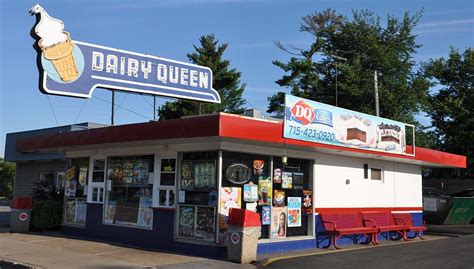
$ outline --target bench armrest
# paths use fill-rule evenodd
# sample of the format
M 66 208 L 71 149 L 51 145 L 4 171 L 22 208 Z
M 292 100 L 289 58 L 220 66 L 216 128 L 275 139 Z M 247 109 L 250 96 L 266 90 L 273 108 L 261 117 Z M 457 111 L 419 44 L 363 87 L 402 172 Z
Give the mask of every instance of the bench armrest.
M 403 218 L 394 217 L 395 222 L 398 226 L 399 224 L 398 220 L 399 222 L 400 220 L 403 225 L 407 225 L 406 220 Z
M 366 222 L 370 222 L 372 224 L 372 228 L 376 228 L 376 226 L 375 222 L 371 219 L 363 219 L 363 222 L 365 226 Z
M 324 221 L 323 219 L 323 224 L 327 224 L 325 223 L 330 224 L 333 226 L 333 229 L 331 230 L 336 231 L 337 229 L 336 224 L 334 222 L 330 221 Z

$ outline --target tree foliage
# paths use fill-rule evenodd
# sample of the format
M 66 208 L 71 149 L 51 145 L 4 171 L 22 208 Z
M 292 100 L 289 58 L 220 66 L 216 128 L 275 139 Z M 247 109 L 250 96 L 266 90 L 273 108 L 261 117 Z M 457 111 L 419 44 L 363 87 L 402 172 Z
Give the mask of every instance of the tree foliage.
M 416 35 L 412 32 L 421 17 L 422 12 L 418 12 L 411 16 L 407 11 L 401 19 L 388 14 L 385 24 L 381 22 L 381 18 L 369 10 L 353 11 L 351 19 L 338 14 L 333 10 L 320 11 L 304 17 L 299 30 L 308 33 L 315 39 L 309 49 L 295 49 L 284 45 L 278 42 L 277 46 L 293 55 L 288 62 L 274 61 L 273 63 L 285 72 L 282 78 L 276 81 L 278 85 L 289 88 L 291 94 L 297 96 L 329 104 L 335 105 L 336 74 L 337 74 L 338 106 L 352 110 L 375 115 L 374 80 L 374 70 L 382 74 L 378 77 L 380 108 L 380 116 L 409 123 L 417 123 L 414 116 L 427 106 L 427 93 L 430 83 L 424 78 L 422 73 L 414 70 L 415 62 L 412 56 L 420 46 L 416 41 Z M 269 98 L 268 113 L 282 113 L 284 92 L 280 92 Z M 336 59 L 340 57 L 347 59 Z
M 468 169 L 444 169 L 434 170 L 432 176 L 435 177 L 474 178 L 474 148 L 473 144 L 474 136 L 474 91 L 473 87 L 474 79 L 474 52 L 471 48 L 467 48 L 462 54 L 458 50 L 451 48 L 448 59 L 442 58 L 436 59 L 432 59 L 424 65 L 424 70 L 427 77 L 431 79 L 433 86 L 440 87 L 439 91 L 433 92 L 429 98 L 431 107 L 428 113 L 431 118 L 433 129 L 429 132 L 435 138 L 435 146 L 440 150 L 467 156 L 468 164 Z
M 230 60 L 223 59 L 224 53 L 228 46 L 227 42 L 218 46 L 218 41 L 213 34 L 208 34 L 200 37 L 200 47 L 193 44 L 195 52 L 188 54 L 189 60 L 196 64 L 209 67 L 213 72 L 213 88 L 219 92 L 221 99 L 221 104 L 216 104 L 202 103 L 194 101 L 183 100 L 179 100 L 175 102 L 168 102 L 159 108 L 158 112 L 160 116 L 160 120 L 179 118 L 183 116 L 219 112 L 239 113 L 243 112 L 243 106 L 246 102 L 242 97 L 245 87 L 245 83 L 241 84 L 240 80 L 242 72 L 238 72 L 235 68 L 230 68 Z
M 8 162 L 4 162 L 3 158 L 0 158 L 0 198 L 3 197 L 8 198 L 6 199 L 11 199 L 13 195 L 14 184 L 14 180 L 16 172 L 16 167 L 15 163 Z

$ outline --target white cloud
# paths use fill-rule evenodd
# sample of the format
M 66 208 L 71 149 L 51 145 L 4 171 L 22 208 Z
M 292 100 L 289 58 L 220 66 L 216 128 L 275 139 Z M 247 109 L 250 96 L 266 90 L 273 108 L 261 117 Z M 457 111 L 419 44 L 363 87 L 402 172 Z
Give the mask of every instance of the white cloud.
M 455 25 L 461 25 L 472 24 L 474 23 L 474 19 L 462 19 L 464 20 L 459 20 L 443 21 L 439 21 L 427 23 L 424 23 L 417 26 L 420 28 L 426 28 L 441 27 Z

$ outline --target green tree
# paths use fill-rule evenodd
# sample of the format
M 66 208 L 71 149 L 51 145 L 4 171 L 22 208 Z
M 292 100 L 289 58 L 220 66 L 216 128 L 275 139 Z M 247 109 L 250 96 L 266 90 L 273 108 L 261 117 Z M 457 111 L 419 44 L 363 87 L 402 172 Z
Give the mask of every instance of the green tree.
M 308 33 L 315 39 L 309 49 L 293 49 L 278 42 L 277 46 L 293 55 L 288 63 L 277 61 L 272 62 L 286 73 L 276 82 L 279 86 L 290 88 L 290 94 L 333 105 L 336 103 L 336 76 L 338 93 L 337 98 L 339 107 L 375 115 L 374 71 L 378 71 L 380 75 L 378 79 L 380 107 L 380 116 L 391 119 L 419 125 L 415 119 L 416 115 L 427 107 L 427 92 L 430 84 L 419 71 L 414 70 L 416 64 L 413 60 L 413 55 L 420 46 L 416 41 L 416 35 L 412 32 L 421 17 L 422 12 L 418 12 L 411 16 L 407 11 L 401 19 L 388 14 L 385 24 L 381 22 L 381 18 L 369 10 L 353 11 L 351 19 L 338 14 L 333 10 L 328 9 L 304 17 L 299 30 Z M 268 98 L 269 104 L 267 112 L 279 114 L 283 111 L 283 91 Z M 418 133 L 423 134 L 418 126 Z
M 15 163 L 8 162 L 4 162 L 3 158 L 0 158 L 0 198 L 3 197 L 8 198 L 6 199 L 11 199 L 13 195 L 14 181 L 15 176 L 16 172 L 16 167 Z
M 187 57 L 195 64 L 209 67 L 213 72 L 213 88 L 219 92 L 221 99 L 221 104 L 212 104 L 186 100 L 179 100 L 175 102 L 168 102 L 158 109 L 160 120 L 170 119 L 174 119 L 189 115 L 203 114 L 215 112 L 242 113 L 245 101 L 242 97 L 245 87 L 245 83 L 241 84 L 240 80 L 242 72 L 238 72 L 235 68 L 230 68 L 230 60 L 223 59 L 223 55 L 228 46 L 227 42 L 218 46 L 218 41 L 213 34 L 208 34 L 200 37 L 200 47 L 194 45 L 195 52 L 188 54 Z
M 474 148 L 473 144 L 474 134 L 474 91 L 473 87 L 474 77 L 474 52 L 471 48 L 467 48 L 462 54 L 457 50 L 452 48 L 448 58 L 431 59 L 428 63 L 424 64 L 424 70 L 427 77 L 431 79 L 433 86 L 440 89 L 430 95 L 431 108 L 429 114 L 433 128 L 430 132 L 436 139 L 435 146 L 440 150 L 467 156 L 468 165 L 467 169 L 434 169 L 431 177 L 465 178 L 474 179 Z

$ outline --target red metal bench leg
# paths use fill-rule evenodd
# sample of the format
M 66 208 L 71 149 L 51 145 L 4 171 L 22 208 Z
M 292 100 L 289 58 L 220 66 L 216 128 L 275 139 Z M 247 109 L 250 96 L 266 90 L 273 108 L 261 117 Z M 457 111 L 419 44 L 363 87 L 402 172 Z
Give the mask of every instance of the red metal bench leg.
M 326 249 L 330 247 L 332 242 L 331 241 L 332 235 L 329 235 L 328 238 L 328 244 L 325 246 L 322 247 L 325 249 Z
M 419 232 L 418 230 L 417 235 L 421 240 L 424 240 L 425 238 L 424 239 L 423 234 L 420 230 Z
M 372 233 L 371 238 L 372 236 L 372 244 L 375 245 L 379 244 L 378 239 L 377 240 L 378 233 Z
M 404 241 L 408 241 L 407 235 L 407 231 L 405 229 L 403 232 L 403 237 Z
M 336 249 L 340 249 L 337 243 L 337 241 L 340 236 L 334 236 L 334 246 Z

